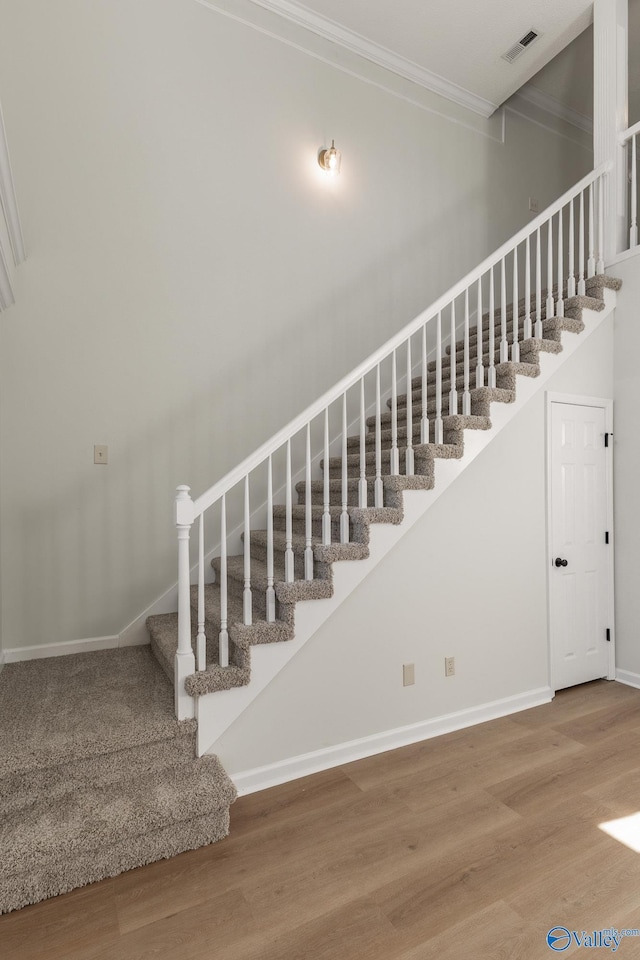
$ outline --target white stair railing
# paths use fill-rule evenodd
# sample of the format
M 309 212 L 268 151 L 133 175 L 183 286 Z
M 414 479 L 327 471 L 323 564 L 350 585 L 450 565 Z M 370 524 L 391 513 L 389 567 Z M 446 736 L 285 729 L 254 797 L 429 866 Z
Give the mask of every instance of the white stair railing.
M 627 164 L 629 185 L 628 196 L 628 216 L 629 240 L 628 249 L 633 249 L 638 246 L 638 166 L 637 162 L 638 144 L 638 138 L 640 138 L 640 121 L 621 134 L 621 142 L 627 151 Z
M 187 486 L 178 487 L 174 514 L 178 531 L 178 646 L 175 661 L 176 712 L 179 720 L 194 716 L 194 701 L 184 690 L 185 677 L 204 668 L 207 626 L 218 631 L 218 662 L 206 668 L 223 669 L 234 662 L 228 628 L 237 620 L 249 625 L 256 620 L 255 607 L 260 591 L 260 617 L 272 623 L 277 615 L 275 583 L 297 579 L 313 581 L 316 575 L 315 550 L 349 543 L 350 507 L 370 505 L 384 507 L 384 475 L 412 475 L 418 464 L 422 446 L 447 440 L 443 406 L 449 415 L 470 415 L 474 401 L 469 377 L 473 359 L 475 367 L 475 388 L 494 387 L 500 382 L 500 364 L 526 355 L 526 340 L 543 336 L 545 319 L 565 314 L 567 299 L 576 294 L 585 294 L 585 281 L 602 267 L 604 252 L 604 178 L 612 165 L 604 163 L 576 185 L 230 473 L 193 501 Z M 204 514 L 219 504 L 220 560 L 216 588 L 205 585 Z M 239 523 L 245 543 L 230 578 L 227 509 L 239 489 Z M 263 485 L 266 468 L 264 544 L 255 528 L 249 504 L 250 480 Z M 197 519 L 199 536 L 193 632 L 189 532 Z M 284 531 L 274 531 L 274 471 L 283 460 L 282 473 L 275 477 L 285 494 Z M 205 590 L 219 591 L 218 618 L 214 626 L 205 621 Z M 419 442 L 414 435 L 413 383 L 421 386 Z M 266 578 L 259 591 L 254 581 L 252 557 L 263 555 Z M 443 357 L 442 325 L 450 320 L 450 357 Z M 299 508 L 294 509 L 294 478 L 304 478 L 304 490 L 299 489 Z M 406 376 L 398 383 L 398 353 L 406 359 Z M 421 345 L 416 371 L 412 366 L 412 340 Z M 381 373 L 391 410 L 383 415 Z M 428 344 L 435 345 L 435 378 L 428 360 Z M 367 397 L 373 417 L 371 429 L 366 433 Z M 340 421 L 339 436 L 331 438 L 329 424 Z M 215 523 L 208 522 L 212 546 L 216 543 Z M 469 305 L 476 305 L 477 315 L 472 326 Z M 524 289 L 524 308 L 518 304 L 518 289 Z M 546 244 L 546 272 L 542 276 L 543 250 Z M 230 597 L 229 586 L 236 576 L 238 583 Z M 324 482 L 316 468 L 323 460 Z M 347 440 L 351 422 L 354 435 L 351 445 Z M 531 317 L 532 296 L 535 308 L 535 326 Z M 333 538 L 332 521 L 337 524 L 338 536 Z M 461 331 L 456 328 L 456 317 L 462 318 Z M 501 300 L 498 321 L 496 292 Z M 192 646 L 196 635 L 197 664 Z

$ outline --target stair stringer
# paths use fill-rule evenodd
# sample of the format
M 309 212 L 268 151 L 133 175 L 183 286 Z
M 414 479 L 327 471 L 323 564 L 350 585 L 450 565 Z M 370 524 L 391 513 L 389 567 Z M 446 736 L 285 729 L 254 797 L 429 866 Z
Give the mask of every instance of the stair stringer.
M 401 524 L 371 524 L 370 529 L 369 557 L 354 561 L 334 561 L 333 566 L 333 597 L 296 603 L 294 638 L 283 643 L 257 644 L 251 647 L 251 679 L 248 685 L 201 696 L 196 699 L 197 737 L 198 756 L 211 751 L 220 737 L 341 605 L 356 588 L 436 502 L 439 498 L 501 431 L 543 387 L 546 383 L 615 310 L 616 292 L 605 287 L 602 291 L 604 309 L 598 312 L 583 308 L 582 318 L 586 327 L 579 335 L 563 331 L 561 353 L 540 355 L 540 376 L 518 378 L 514 403 L 493 403 L 491 409 L 491 429 L 487 431 L 465 431 L 463 456 L 459 459 L 443 459 L 437 461 L 435 485 L 431 490 L 403 490 L 404 515 Z

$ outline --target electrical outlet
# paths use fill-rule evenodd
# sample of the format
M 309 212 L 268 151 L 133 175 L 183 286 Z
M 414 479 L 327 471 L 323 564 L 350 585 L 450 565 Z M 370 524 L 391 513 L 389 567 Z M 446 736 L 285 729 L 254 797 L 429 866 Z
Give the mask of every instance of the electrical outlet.
M 455 657 L 450 657 L 445 659 L 445 677 L 450 677 L 455 675 Z
M 403 664 L 403 686 L 415 685 L 415 664 L 411 663 L 412 664 Z
M 108 445 L 94 445 L 94 464 L 108 464 Z
M 530 197 L 529 200 L 529 211 L 533 213 L 539 213 L 539 205 L 537 199 Z

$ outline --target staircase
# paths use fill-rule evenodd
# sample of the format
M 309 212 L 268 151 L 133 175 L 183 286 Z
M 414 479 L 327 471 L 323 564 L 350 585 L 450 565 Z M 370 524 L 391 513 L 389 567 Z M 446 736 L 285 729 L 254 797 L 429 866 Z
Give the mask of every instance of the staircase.
M 321 479 L 299 481 L 295 486 L 298 502 L 292 505 L 272 504 L 273 529 L 250 529 L 249 549 L 223 559 L 218 555 L 211 560 L 216 582 L 190 587 L 190 641 L 195 657 L 198 643 L 199 599 L 204 601 L 204 631 L 206 638 L 206 667 L 187 676 L 183 685 L 188 696 L 199 697 L 252 685 L 252 647 L 295 640 L 296 605 L 311 600 L 328 600 L 334 597 L 334 563 L 342 561 L 360 561 L 369 557 L 371 525 L 402 525 L 405 511 L 404 495 L 407 490 L 432 490 L 437 484 L 437 461 L 463 459 L 466 432 L 492 431 L 492 405 L 514 405 L 518 397 L 518 380 L 540 378 L 545 355 L 562 353 L 564 337 L 582 334 L 591 316 L 605 312 L 605 290 L 619 291 L 620 281 L 600 273 L 585 280 L 585 295 L 567 296 L 567 286 L 563 286 L 563 316 L 547 316 L 547 307 L 540 308 L 540 334 L 519 342 L 519 360 L 495 364 L 496 387 L 482 386 L 470 390 L 470 414 L 450 414 L 442 418 L 442 442 L 436 442 L 437 412 L 446 408 L 452 385 L 450 347 L 426 365 L 429 373 L 442 369 L 439 404 L 435 386 L 428 386 L 426 410 L 430 422 L 428 442 L 422 442 L 420 419 L 415 417 L 415 410 L 422 410 L 423 377 L 411 378 L 411 394 L 401 393 L 387 401 L 387 412 L 367 417 L 364 444 L 361 434 L 346 437 L 346 457 L 336 456 L 320 460 Z M 455 341 L 455 388 L 461 396 L 465 386 L 465 363 L 475 371 L 479 354 L 486 369 L 493 355 L 498 355 L 503 331 L 499 324 L 489 341 L 489 314 L 482 315 L 483 341 L 474 335 Z M 178 643 L 178 613 L 150 616 L 147 621 L 153 653 L 172 683 Z M 375 506 L 376 431 L 379 435 L 384 506 Z M 229 629 L 229 665 L 220 665 L 220 633 Z M 305 559 L 310 525 L 313 556 L 313 579 L 305 579 Z M 348 542 L 340 542 L 345 483 L 349 522 Z M 271 578 L 276 598 L 275 617 L 268 623 L 266 602 Z M 247 551 L 250 559 L 251 623 L 246 622 Z M 367 484 L 367 506 L 360 506 L 360 482 L 363 459 Z M 293 580 L 286 582 L 286 558 L 288 544 L 293 552 Z M 398 448 L 399 474 L 391 474 L 394 432 Z M 513 304 L 505 312 L 507 336 L 513 336 Z M 403 475 L 409 448 L 413 451 L 413 475 Z M 218 734 L 239 714 L 237 710 L 215 727 Z M 326 514 L 327 490 L 331 533 L 323 525 Z M 519 317 L 525 313 L 525 300 L 519 300 Z M 411 447 L 407 445 L 409 415 Z M 547 291 L 537 298 L 546 303 Z M 290 535 L 287 531 L 287 513 L 290 517 Z M 530 309 L 536 312 L 535 294 Z M 226 586 L 224 613 L 222 595 Z
M 0 913 L 225 837 L 236 789 L 215 756 L 202 755 L 348 594 L 507 420 L 504 412 L 521 406 L 576 337 L 613 309 L 618 282 L 602 273 L 603 223 L 600 216 L 605 168 L 597 169 L 239 467 L 196 500 L 181 486 L 176 502 L 179 549 L 178 612 L 148 618 L 151 645 L 7 665 L 0 677 L 0 722 L 5 735 L 0 750 L 1 853 Z M 214 508 L 220 542 L 205 543 L 204 515 Z M 198 559 L 193 578 L 188 540 L 194 524 L 198 535 Z M 443 320 L 449 320 L 449 344 L 443 337 Z M 405 361 L 404 376 L 398 376 L 398 356 Z M 336 411 L 342 426 L 332 433 Z

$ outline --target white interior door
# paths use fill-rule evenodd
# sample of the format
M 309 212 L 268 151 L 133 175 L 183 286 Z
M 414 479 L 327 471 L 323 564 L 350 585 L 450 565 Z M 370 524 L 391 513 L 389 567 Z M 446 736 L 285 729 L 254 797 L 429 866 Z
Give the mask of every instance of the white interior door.
M 609 505 L 609 458 L 611 454 L 607 422 L 610 405 L 607 401 L 580 401 L 568 402 L 551 399 L 549 423 L 549 498 L 550 502 L 549 537 L 550 554 L 549 589 L 551 668 L 551 683 L 554 690 L 613 675 L 611 648 L 613 637 L 612 610 L 612 535 Z

